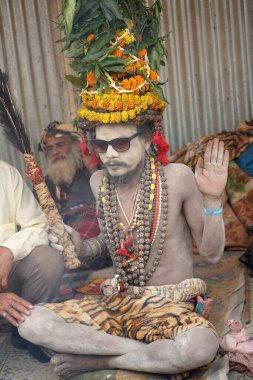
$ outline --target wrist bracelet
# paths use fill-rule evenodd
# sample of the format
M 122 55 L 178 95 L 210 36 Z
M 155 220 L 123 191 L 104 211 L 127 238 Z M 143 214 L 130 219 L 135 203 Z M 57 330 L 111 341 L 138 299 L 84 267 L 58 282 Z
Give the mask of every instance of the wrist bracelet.
M 210 210 L 212 209 L 206 208 L 204 206 L 204 211 L 206 215 L 210 215 L 214 216 L 221 215 L 223 211 L 223 207 L 221 207 L 218 209 Z

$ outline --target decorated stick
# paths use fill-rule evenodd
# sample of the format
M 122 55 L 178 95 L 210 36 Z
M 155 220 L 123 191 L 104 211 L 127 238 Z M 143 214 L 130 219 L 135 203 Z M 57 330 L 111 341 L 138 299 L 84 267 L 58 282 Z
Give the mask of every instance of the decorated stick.
M 30 139 L 24 125 L 20 114 L 17 110 L 11 96 L 7 82 L 8 82 L 8 76 L 0 68 L 0 124 L 3 128 L 2 131 L 10 143 L 23 154 L 26 166 L 26 170 L 28 177 L 32 183 L 37 194 L 41 206 L 47 218 L 52 234 L 59 239 L 59 244 L 63 246 L 63 255 L 66 269 L 74 269 L 80 267 L 81 264 L 76 254 L 74 245 L 64 227 L 64 224 L 60 214 L 44 180 L 44 177 L 40 168 L 36 162 L 31 148 Z

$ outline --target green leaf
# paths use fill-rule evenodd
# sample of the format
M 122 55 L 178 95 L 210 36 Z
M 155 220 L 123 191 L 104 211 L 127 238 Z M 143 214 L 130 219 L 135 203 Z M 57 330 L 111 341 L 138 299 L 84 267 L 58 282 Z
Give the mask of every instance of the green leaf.
M 64 0 L 63 10 L 63 14 L 65 23 L 65 27 L 66 35 L 69 36 L 72 30 L 74 17 L 76 8 L 76 0 Z
M 96 52 L 100 50 L 110 42 L 114 34 L 114 30 L 113 32 L 109 31 L 110 32 L 106 33 L 99 38 L 94 41 L 93 43 L 93 40 L 89 49 L 89 53 L 91 53 Z
M 123 58 L 124 59 L 119 59 L 115 57 L 116 58 L 110 58 L 106 57 L 106 58 L 101 61 L 99 61 L 103 64 L 104 68 L 105 66 L 120 65 L 124 65 L 128 63 L 128 60 Z
M 85 86 L 86 84 L 84 80 L 82 78 L 71 75 L 67 75 L 64 77 L 74 85 L 74 86 L 79 87 L 81 88 Z
M 111 21 L 115 18 L 122 19 L 122 16 L 118 6 L 118 2 L 114 0 L 99 0 L 100 7 L 101 7 L 107 20 L 110 22 Z
M 142 75 L 151 86 L 154 90 L 160 99 L 167 103 L 168 104 L 169 104 L 168 100 L 165 97 L 163 93 L 163 91 L 161 87 L 157 84 L 152 81 L 147 77 L 146 76 L 146 75 L 142 73 L 141 75 Z
M 116 67 L 109 67 L 107 68 L 106 66 L 106 71 L 111 72 L 123 72 L 127 73 L 127 71 L 123 68 L 125 67 L 120 67 L 114 66 Z

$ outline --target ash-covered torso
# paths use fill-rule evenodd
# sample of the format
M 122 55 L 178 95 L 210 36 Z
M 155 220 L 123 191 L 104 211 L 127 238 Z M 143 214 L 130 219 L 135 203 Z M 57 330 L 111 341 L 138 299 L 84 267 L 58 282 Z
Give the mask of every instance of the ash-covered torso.
M 178 164 L 171 164 L 166 167 L 158 166 L 154 160 L 148 158 L 145 162 L 145 169 L 142 173 L 139 187 L 133 188 L 127 184 L 119 187 L 111 182 L 105 171 L 97 172 L 92 181 L 92 188 L 97 190 L 97 198 L 100 215 L 100 222 L 114 263 L 115 271 L 122 283 L 121 287 L 123 291 L 132 285 L 139 286 L 173 284 L 192 277 L 192 232 L 197 240 L 201 237 L 204 222 L 201 210 L 203 206 L 201 194 L 198 189 L 192 172 L 186 166 Z M 190 217 L 186 220 L 185 213 Z M 191 232 L 189 223 L 193 229 Z

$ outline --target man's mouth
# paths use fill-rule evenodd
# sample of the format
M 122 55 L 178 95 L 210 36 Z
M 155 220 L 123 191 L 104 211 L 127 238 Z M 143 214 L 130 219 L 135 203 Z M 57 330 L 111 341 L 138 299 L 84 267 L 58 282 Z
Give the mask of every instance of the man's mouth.
M 115 167 L 119 167 L 126 166 L 125 163 L 116 161 L 109 161 L 111 162 L 104 163 L 105 167 L 111 167 L 111 168 Z
M 66 157 L 60 156 L 61 157 L 56 157 L 53 159 L 53 163 L 60 161 L 62 161 L 66 159 Z

